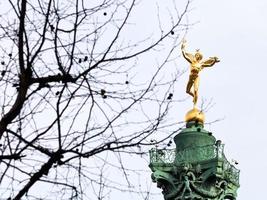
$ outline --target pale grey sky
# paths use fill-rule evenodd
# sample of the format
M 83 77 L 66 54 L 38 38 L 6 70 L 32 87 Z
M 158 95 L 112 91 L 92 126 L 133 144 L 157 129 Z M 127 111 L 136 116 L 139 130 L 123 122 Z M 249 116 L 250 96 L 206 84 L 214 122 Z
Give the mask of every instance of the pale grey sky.
M 267 151 L 267 138 L 265 128 L 267 124 L 265 103 L 267 99 L 264 80 L 267 73 L 267 67 L 263 60 L 267 55 L 267 26 L 265 21 L 267 17 L 267 1 L 263 0 L 248 1 L 248 0 L 225 1 L 213 0 L 193 0 L 190 6 L 190 11 L 186 17 L 189 23 L 195 24 L 189 28 L 186 38 L 188 45 L 188 50 L 200 49 L 205 57 L 218 56 L 221 61 L 212 68 L 203 70 L 201 74 L 200 91 L 200 98 L 206 99 L 207 103 L 211 100 L 214 105 L 206 114 L 206 122 L 211 122 L 218 119 L 223 119 L 218 122 L 206 125 L 206 129 L 213 132 L 214 136 L 225 143 L 225 151 L 227 158 L 239 161 L 237 168 L 241 169 L 240 180 L 241 187 L 238 191 L 238 200 L 244 200 L 263 199 L 267 176 L 265 172 L 267 168 L 267 160 L 265 155 Z M 131 22 L 137 22 L 130 28 L 126 30 L 130 32 L 127 39 L 140 40 L 155 32 L 153 28 L 158 31 L 157 7 L 151 1 L 143 0 L 140 5 L 134 13 L 137 17 L 132 17 Z M 187 71 L 175 85 L 174 94 L 174 99 L 188 99 L 184 102 L 175 104 L 170 115 L 178 121 L 182 121 L 185 114 L 192 106 L 191 98 L 187 98 L 185 87 L 188 77 Z M 151 180 L 147 159 L 141 159 L 129 157 L 124 157 L 125 161 L 131 168 L 138 168 L 145 171 L 135 171 L 137 184 L 147 185 L 139 190 L 147 189 L 157 193 L 161 192 Z M 160 12 L 161 26 L 170 28 L 170 14 L 174 13 L 172 4 L 178 0 L 156 0 Z M 179 70 L 188 70 L 188 63 L 179 56 L 181 52 L 177 49 L 177 55 L 174 62 L 170 63 L 168 67 Z M 110 199 L 136 199 L 134 195 L 129 197 L 129 193 L 115 192 L 110 195 Z M 145 70 L 157 62 L 147 57 L 146 60 L 140 60 Z M 155 195 L 149 199 L 153 200 L 163 200 L 163 195 Z M 107 173 L 113 175 L 113 171 L 107 169 Z M 115 174 L 115 177 L 121 178 L 122 174 Z M 135 29 L 142 30 L 135 33 Z M 147 76 L 142 71 L 142 76 Z

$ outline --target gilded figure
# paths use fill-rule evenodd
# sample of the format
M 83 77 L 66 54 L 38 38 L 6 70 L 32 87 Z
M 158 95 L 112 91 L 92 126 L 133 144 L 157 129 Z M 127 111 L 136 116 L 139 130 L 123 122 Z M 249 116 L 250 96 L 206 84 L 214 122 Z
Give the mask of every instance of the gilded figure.
M 182 42 L 181 48 L 183 56 L 190 64 L 190 73 L 188 82 L 186 88 L 186 93 L 187 93 L 193 97 L 194 108 L 196 106 L 198 98 L 199 78 L 199 73 L 203 68 L 207 67 L 211 67 L 216 63 L 221 61 L 216 57 L 211 57 L 206 60 L 202 61 L 203 56 L 200 52 L 199 50 L 196 50 L 195 54 L 193 54 L 186 52 L 185 48 L 186 46 L 186 42 L 184 39 Z

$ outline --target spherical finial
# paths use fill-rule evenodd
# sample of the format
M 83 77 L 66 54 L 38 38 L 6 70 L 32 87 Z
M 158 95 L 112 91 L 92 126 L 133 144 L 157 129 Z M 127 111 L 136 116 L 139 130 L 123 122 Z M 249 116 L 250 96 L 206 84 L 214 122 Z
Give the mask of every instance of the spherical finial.
M 205 118 L 204 113 L 195 107 L 194 108 L 187 112 L 187 114 L 185 116 L 185 120 L 186 122 L 195 121 L 199 122 L 203 124 L 205 120 Z

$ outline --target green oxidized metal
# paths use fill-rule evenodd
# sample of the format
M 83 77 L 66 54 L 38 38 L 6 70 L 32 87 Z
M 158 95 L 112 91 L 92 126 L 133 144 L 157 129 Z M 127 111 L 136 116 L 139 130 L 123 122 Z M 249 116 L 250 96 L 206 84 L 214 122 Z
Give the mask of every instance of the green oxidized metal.
M 192 121 L 187 123 L 186 128 L 182 130 L 179 134 L 174 137 L 176 148 L 171 150 L 154 148 L 150 150 L 150 167 L 152 171 L 152 180 L 157 183 L 157 186 L 163 190 L 164 200 L 182 200 L 186 199 L 203 200 L 235 200 L 237 195 L 237 190 L 239 187 L 239 172 L 226 158 L 223 150 L 224 146 L 220 140 L 216 141 L 215 137 L 209 132 L 204 129 L 202 124 Z

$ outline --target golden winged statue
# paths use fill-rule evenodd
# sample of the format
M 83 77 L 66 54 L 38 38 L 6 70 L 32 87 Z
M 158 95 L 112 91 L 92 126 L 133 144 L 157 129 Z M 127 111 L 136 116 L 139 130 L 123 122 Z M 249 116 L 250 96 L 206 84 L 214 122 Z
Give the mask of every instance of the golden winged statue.
M 186 93 L 187 93 L 193 97 L 194 108 L 196 106 L 198 98 L 199 78 L 199 73 L 202 69 L 206 67 L 210 67 L 214 65 L 216 63 L 221 61 L 216 57 L 211 57 L 206 60 L 202 61 L 203 56 L 202 55 L 199 50 L 196 50 L 196 53 L 194 54 L 189 53 L 185 51 L 186 42 L 184 39 L 182 42 L 181 48 L 183 56 L 190 64 L 190 73 L 188 82 L 186 88 Z M 193 86 L 193 90 L 192 88 Z

